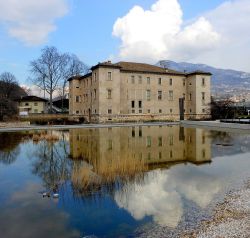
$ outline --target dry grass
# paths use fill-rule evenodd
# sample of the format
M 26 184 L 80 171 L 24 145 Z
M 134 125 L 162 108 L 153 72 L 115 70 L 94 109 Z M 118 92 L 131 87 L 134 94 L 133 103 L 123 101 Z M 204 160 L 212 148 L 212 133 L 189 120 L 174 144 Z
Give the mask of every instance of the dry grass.
M 137 160 L 133 158 L 120 159 L 119 158 L 112 160 L 108 161 L 108 160 L 101 161 L 98 167 L 92 170 L 88 167 L 85 166 L 73 168 L 72 177 L 72 182 L 76 188 L 82 191 L 87 191 L 94 188 L 94 190 L 104 184 L 107 185 L 115 183 L 118 180 L 125 182 L 126 181 L 140 177 L 144 172 L 148 170 L 148 167 L 143 160 Z
M 41 132 L 35 134 L 34 133 L 32 138 L 33 142 L 39 143 L 38 142 L 43 140 L 53 142 L 55 142 L 59 140 L 59 137 L 56 135 L 51 134 L 47 134 L 45 131 L 41 131 Z

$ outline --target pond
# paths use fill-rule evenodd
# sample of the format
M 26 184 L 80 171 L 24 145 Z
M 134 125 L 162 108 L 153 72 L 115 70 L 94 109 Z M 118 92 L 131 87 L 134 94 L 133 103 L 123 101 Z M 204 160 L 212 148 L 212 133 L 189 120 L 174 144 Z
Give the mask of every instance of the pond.
M 250 160 L 250 135 L 181 127 L 177 126 L 144 126 L 140 127 L 124 127 L 93 129 L 76 129 L 56 131 L 28 131 L 0 134 L 0 236 L 5 238 L 14 237 L 114 237 L 144 237 L 161 236 L 156 232 L 163 232 L 163 237 L 177 237 L 182 230 L 195 227 L 200 220 L 209 217 L 209 212 L 213 203 L 231 187 L 235 186 L 249 176 Z

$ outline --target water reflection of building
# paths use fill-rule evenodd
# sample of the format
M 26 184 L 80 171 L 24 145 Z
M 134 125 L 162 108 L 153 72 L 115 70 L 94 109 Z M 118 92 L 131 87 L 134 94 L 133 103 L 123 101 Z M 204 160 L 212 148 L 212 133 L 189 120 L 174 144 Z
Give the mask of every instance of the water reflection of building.
M 198 164 L 211 161 L 211 140 L 208 134 L 209 132 L 199 129 L 184 128 L 176 126 L 160 127 L 154 127 L 145 126 L 141 127 L 128 127 L 114 128 L 92 129 L 70 130 L 70 158 L 84 160 L 90 164 L 94 172 L 100 175 L 115 171 L 119 173 L 119 169 L 131 171 L 139 166 L 144 166 L 140 170 L 145 170 L 161 167 L 167 167 L 173 164 L 187 162 Z

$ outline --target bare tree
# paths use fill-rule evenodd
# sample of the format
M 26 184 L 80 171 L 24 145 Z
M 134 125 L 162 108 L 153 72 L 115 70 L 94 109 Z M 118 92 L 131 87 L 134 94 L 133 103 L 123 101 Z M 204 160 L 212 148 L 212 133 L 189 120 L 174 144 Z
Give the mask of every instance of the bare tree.
M 59 84 L 61 79 L 64 78 L 65 72 L 65 66 L 66 68 L 68 62 L 68 58 L 66 54 L 62 54 L 58 52 L 58 50 L 54 47 L 45 47 L 42 51 L 42 55 L 36 60 L 35 60 L 30 63 L 31 71 L 32 75 L 33 73 L 32 81 L 33 83 L 42 89 L 46 91 L 49 95 L 50 108 L 50 112 L 52 112 L 52 104 L 53 94 L 57 88 Z
M 212 119 L 218 119 L 233 118 L 234 116 L 235 111 L 233 107 L 233 101 L 229 98 L 228 98 L 221 100 L 214 100 L 214 98 L 212 98 L 211 101 L 211 113 Z
M 20 87 L 19 86 L 16 79 L 14 75 L 8 72 L 5 72 L 0 75 L 0 120 L 3 120 L 5 116 L 6 117 L 10 117 L 16 114 L 17 112 L 17 106 L 15 100 L 16 99 L 26 95 L 26 92 Z
M 0 75 L 0 91 L 1 97 L 10 98 L 11 95 L 14 90 L 16 90 L 18 84 L 16 79 L 14 75 L 12 73 L 8 72 L 5 72 Z

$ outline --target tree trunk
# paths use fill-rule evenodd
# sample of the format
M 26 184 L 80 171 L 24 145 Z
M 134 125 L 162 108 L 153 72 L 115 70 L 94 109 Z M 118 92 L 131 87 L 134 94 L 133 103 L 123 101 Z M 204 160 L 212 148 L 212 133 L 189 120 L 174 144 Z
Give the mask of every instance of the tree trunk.
M 52 94 L 54 93 L 50 92 L 50 112 L 48 113 L 52 114 Z

